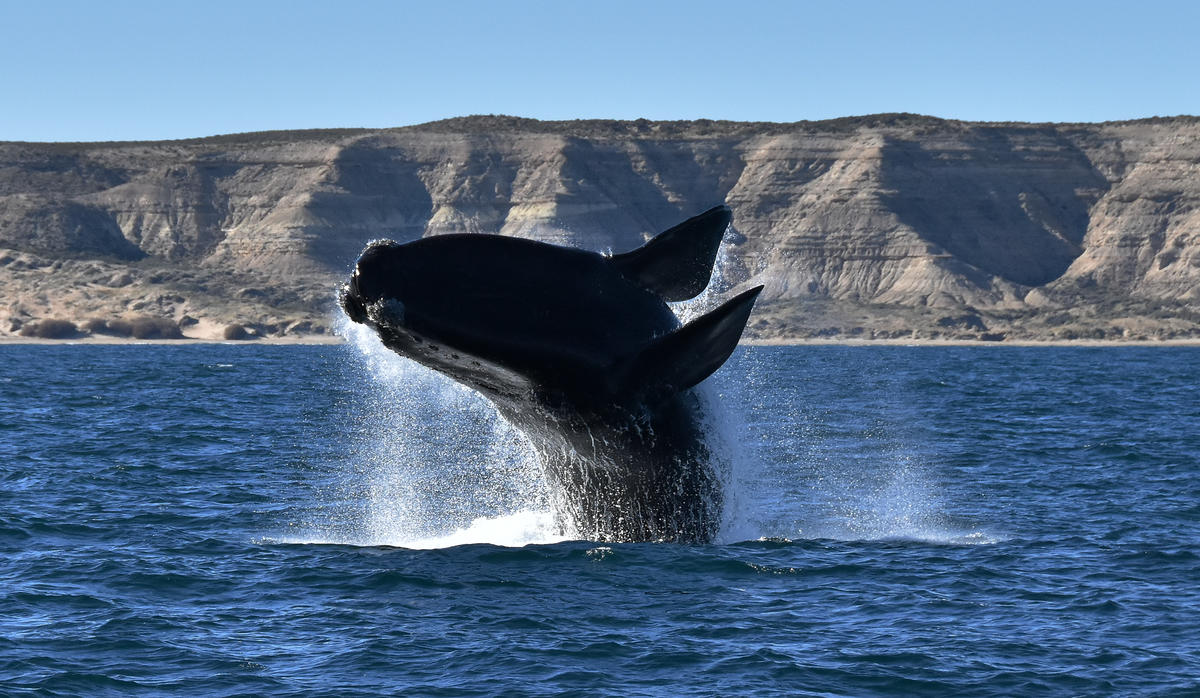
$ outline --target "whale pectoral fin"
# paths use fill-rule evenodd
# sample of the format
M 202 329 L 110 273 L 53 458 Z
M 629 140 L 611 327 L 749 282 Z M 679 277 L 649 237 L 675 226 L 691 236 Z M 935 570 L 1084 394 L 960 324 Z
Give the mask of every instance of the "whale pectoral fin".
M 637 249 L 611 257 L 609 261 L 629 280 L 659 295 L 666 301 L 680 301 L 690 299 L 701 293 L 708 284 L 717 252 L 725 232 L 733 216 L 728 206 L 717 206 L 661 233 Z
M 726 302 L 719 307 L 669 334 L 659 338 L 636 354 L 619 363 L 612 374 L 621 384 L 619 388 L 629 393 L 640 394 L 651 398 L 668 396 L 698 384 L 718 369 L 729 357 L 736 347 L 744 329 L 755 301 L 763 287 L 759 286 L 742 293 Z

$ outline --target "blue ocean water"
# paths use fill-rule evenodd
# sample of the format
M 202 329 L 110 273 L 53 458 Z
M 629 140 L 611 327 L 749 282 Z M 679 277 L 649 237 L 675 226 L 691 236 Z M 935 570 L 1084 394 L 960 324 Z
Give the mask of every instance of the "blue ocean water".
M 729 457 L 731 519 L 716 545 L 607 544 L 557 539 L 545 509 L 545 488 L 520 439 L 477 398 L 358 339 L 344 346 L 0 346 L 0 695 L 912 695 L 1195 695 L 1200 684 L 1200 348 L 750 347 L 740 349 L 707 389 L 721 416 L 712 433 Z

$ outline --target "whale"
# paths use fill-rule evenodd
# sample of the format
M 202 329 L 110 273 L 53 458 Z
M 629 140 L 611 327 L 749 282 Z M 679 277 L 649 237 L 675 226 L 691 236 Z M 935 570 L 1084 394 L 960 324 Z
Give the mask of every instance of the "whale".
M 338 293 L 341 307 L 352 321 L 371 327 L 389 350 L 445 375 L 484 396 L 506 420 L 525 435 L 541 463 L 559 533 L 578 539 L 618 542 L 710 543 L 719 531 L 725 507 L 722 472 L 707 439 L 708 404 L 696 387 L 725 363 L 738 344 L 762 286 L 747 289 L 683 325 L 667 303 L 694 299 L 708 286 L 717 252 L 733 215 L 727 206 L 717 206 L 662 232 L 627 253 L 605 254 L 509 236 L 472 233 L 434 235 L 401 244 L 388 239 L 369 241 Z

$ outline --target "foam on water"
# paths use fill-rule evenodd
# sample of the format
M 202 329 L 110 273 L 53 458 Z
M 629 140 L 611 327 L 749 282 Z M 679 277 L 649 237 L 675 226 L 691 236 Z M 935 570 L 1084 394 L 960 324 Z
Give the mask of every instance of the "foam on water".
M 445 535 L 406 541 L 404 547 L 419 549 L 435 549 L 470 544 L 489 544 L 508 547 L 517 547 L 532 544 L 549 544 L 568 540 L 565 536 L 554 534 L 553 513 L 543 510 L 524 510 L 512 514 L 494 517 L 483 517 L 476 519 L 468 526 Z
M 278 538 L 265 537 L 256 542 L 310 545 L 332 545 L 383 546 L 416 549 L 438 549 L 463 545 L 487 544 L 505 547 L 521 547 L 527 545 L 551 544 L 566 541 L 566 537 L 555 533 L 552 513 L 547 510 L 523 510 L 510 514 L 491 517 L 479 517 L 466 526 L 446 533 L 427 537 L 415 537 L 405 528 L 381 535 L 366 531 L 359 535 L 342 536 L 335 531 L 325 531 L 306 536 L 286 536 Z

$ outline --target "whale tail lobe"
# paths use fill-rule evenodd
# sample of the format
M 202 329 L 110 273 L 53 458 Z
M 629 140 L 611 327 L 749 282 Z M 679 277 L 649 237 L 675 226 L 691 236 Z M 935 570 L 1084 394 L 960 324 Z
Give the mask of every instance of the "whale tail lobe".
M 637 249 L 611 257 L 610 261 L 626 278 L 658 295 L 668 302 L 683 301 L 699 295 L 708 284 L 717 252 L 724 234 L 732 219 L 730 207 L 722 205 L 695 216 L 661 233 Z
M 737 346 L 754 304 L 763 287 L 757 286 L 742 293 L 727 301 L 719 307 L 676 330 L 656 339 L 636 353 L 617 362 L 610 373 L 614 383 L 610 388 L 629 394 L 639 394 L 651 401 L 665 398 L 696 385 L 713 373 L 727 360 Z

